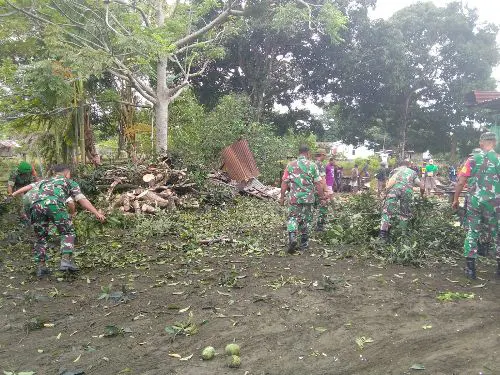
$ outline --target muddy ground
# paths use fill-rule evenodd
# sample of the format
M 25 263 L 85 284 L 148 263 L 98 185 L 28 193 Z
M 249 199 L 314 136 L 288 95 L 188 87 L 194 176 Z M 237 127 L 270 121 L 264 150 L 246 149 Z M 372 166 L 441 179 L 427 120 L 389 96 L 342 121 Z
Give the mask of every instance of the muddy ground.
M 151 261 L 106 271 L 85 269 L 77 276 L 69 278 L 56 274 L 46 280 L 38 281 L 30 272 L 22 257 L 14 251 L 2 249 L 0 315 L 0 370 L 9 372 L 34 371 L 37 375 L 74 374 L 82 371 L 86 374 L 198 375 L 209 374 L 273 375 L 294 374 L 500 374 L 500 282 L 493 280 L 493 263 L 479 263 L 480 279 L 470 284 L 463 276 L 461 262 L 435 262 L 422 268 L 387 265 L 368 259 L 327 257 L 319 242 L 313 242 L 309 253 L 292 256 L 282 253 L 285 240 L 281 233 L 274 251 L 253 256 L 246 247 L 245 253 L 235 245 L 233 251 L 222 256 L 205 244 L 197 257 L 188 262 L 177 247 L 161 254 L 156 249 L 167 246 L 172 237 L 162 237 L 135 245 L 135 251 L 149 254 Z M 224 346 L 234 341 L 241 346 L 241 368 L 227 368 Z M 176 322 L 188 323 L 190 318 L 197 331 L 191 336 L 169 334 L 164 329 Z M 442 291 L 473 293 L 473 298 L 447 302 L 436 299 Z M 200 351 L 210 344 L 220 353 L 211 361 L 201 361 Z M 118 335 L 106 337 L 107 328 L 111 324 L 121 330 Z M 113 238 L 134 247 L 134 241 L 124 232 L 123 238 Z M 29 251 L 28 247 L 21 247 L 18 251 Z M 52 266 L 59 260 L 56 254 Z M 46 324 L 36 328 L 36 323 Z

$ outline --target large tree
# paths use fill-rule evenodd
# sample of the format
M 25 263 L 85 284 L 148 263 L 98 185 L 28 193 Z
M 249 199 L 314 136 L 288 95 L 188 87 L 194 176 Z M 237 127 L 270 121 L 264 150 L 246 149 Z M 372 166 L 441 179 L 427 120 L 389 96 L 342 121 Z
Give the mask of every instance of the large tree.
M 441 152 L 449 150 L 452 134 L 462 134 L 461 128 L 472 115 L 463 104 L 465 92 L 478 88 L 493 89 L 496 85 L 491 76 L 493 67 L 500 61 L 496 44 L 497 26 L 480 24 L 476 11 L 465 7 L 458 3 L 451 3 L 445 7 L 437 7 L 432 3 L 419 3 L 395 13 L 388 21 L 376 20 L 359 35 L 358 42 L 347 58 L 351 67 L 343 70 L 342 78 L 336 77 L 342 84 L 342 94 L 331 112 L 336 134 L 351 141 L 377 134 L 379 139 L 384 137 L 398 147 L 402 154 L 408 145 L 422 151 L 428 148 Z
M 302 0 L 286 1 L 278 4 L 270 1 L 246 2 L 242 0 L 219 1 L 207 0 L 169 2 L 165 0 L 106 0 L 102 2 L 90 0 L 39 0 L 28 5 L 22 0 L 1 0 L 0 8 L 3 18 L 24 16 L 43 31 L 44 42 L 50 45 L 50 50 L 65 64 L 85 75 L 99 74 L 107 70 L 120 79 L 128 81 L 141 96 L 155 106 L 156 138 L 157 151 L 166 150 L 168 137 L 168 110 L 170 103 L 178 97 L 194 78 L 203 75 L 209 63 L 224 53 L 220 43 L 239 26 L 239 19 L 243 16 L 252 16 L 252 11 L 257 8 L 275 18 L 283 25 L 287 24 L 289 15 L 299 18 L 311 25 L 315 24 L 315 17 L 330 29 L 334 26 L 329 17 L 335 10 L 330 2 L 319 8 Z

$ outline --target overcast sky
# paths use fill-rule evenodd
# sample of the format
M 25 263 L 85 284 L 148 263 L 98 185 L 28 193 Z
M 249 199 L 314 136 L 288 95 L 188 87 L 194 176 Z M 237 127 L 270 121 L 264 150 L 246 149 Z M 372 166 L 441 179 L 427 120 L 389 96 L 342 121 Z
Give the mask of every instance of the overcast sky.
M 500 26 L 500 0 L 462 0 L 463 4 L 467 5 L 471 8 L 477 8 L 480 19 L 480 21 L 485 22 L 494 23 Z M 388 18 L 397 11 L 409 5 L 424 1 L 412 0 L 377 0 L 377 6 L 375 10 L 371 12 L 371 18 Z M 500 86 L 500 65 L 494 71 L 494 76 L 497 81 L 497 86 Z M 443 6 L 452 1 L 450 0 L 432 0 L 437 6 Z M 497 38 L 500 44 L 500 37 Z

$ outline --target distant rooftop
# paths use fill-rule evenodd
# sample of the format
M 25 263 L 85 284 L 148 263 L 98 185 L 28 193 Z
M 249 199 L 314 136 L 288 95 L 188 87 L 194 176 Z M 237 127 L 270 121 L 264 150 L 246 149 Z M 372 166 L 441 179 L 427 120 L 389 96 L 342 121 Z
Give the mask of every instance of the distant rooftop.
M 500 110 L 500 92 L 496 91 L 481 91 L 477 90 L 466 94 L 465 99 L 465 105 L 473 107 L 478 107 L 495 110 Z

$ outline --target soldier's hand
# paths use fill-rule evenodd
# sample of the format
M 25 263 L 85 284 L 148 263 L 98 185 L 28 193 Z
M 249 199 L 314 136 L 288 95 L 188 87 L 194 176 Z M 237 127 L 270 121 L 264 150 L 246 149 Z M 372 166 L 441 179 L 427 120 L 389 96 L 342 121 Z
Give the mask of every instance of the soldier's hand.
M 103 222 L 106 220 L 106 216 L 100 212 L 97 212 L 95 215 L 96 219 L 102 223 Z
M 452 206 L 453 209 L 456 210 L 459 208 L 459 201 L 453 201 Z

